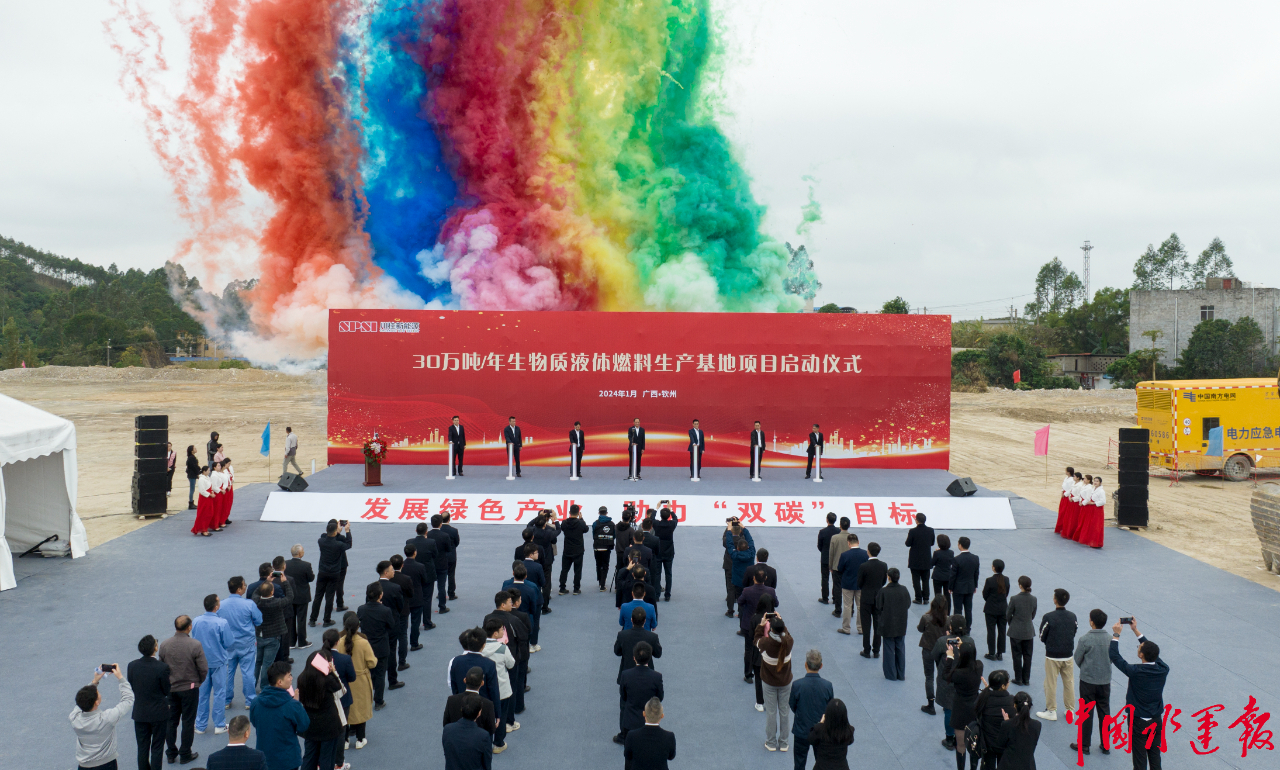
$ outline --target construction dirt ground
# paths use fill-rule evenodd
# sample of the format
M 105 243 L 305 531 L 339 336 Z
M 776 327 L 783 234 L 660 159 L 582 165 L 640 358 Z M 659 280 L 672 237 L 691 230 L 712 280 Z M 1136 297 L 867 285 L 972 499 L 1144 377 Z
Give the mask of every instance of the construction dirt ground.
M 236 470 L 238 486 L 275 480 L 280 472 L 284 427 L 289 424 L 300 437 L 298 461 L 306 472 L 325 467 L 326 373 L 294 375 L 258 370 L 199 370 L 174 366 L 163 369 L 50 366 L 0 371 L 0 392 L 75 422 L 80 472 L 78 509 L 93 547 L 146 524 L 130 513 L 133 416 L 140 414 L 169 414 L 170 436 L 179 456 L 170 510 L 184 508 L 187 489 L 183 460 L 187 446 L 194 444 L 203 464 L 210 432 L 217 430 Z M 1114 479 L 1114 470 L 1106 468 L 1109 440 L 1116 437 L 1118 428 L 1133 425 L 1134 391 L 1017 391 L 993 390 L 986 393 L 952 393 L 951 471 L 990 489 L 1007 490 L 1056 511 L 1064 466 Z M 1151 478 L 1150 527 L 1141 534 L 1170 548 L 1260 584 L 1280 591 L 1280 577 L 1266 572 L 1248 508 L 1253 483 L 1190 476 L 1173 486 L 1164 478 Z M 1051 425 L 1049 458 L 1033 456 L 1033 433 L 1046 425 Z M 275 452 L 269 461 L 260 455 L 262 429 L 270 420 Z

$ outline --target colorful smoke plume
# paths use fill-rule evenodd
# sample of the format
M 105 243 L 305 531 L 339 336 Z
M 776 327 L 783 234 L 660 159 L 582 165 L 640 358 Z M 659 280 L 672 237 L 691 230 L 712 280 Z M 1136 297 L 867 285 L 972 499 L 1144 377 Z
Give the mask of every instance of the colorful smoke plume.
M 122 86 L 144 109 L 150 139 L 174 185 L 179 210 L 191 230 L 177 261 L 209 281 L 254 277 L 244 328 L 220 330 L 250 357 L 265 361 L 314 359 L 325 351 L 325 308 L 378 307 L 537 310 L 666 310 L 785 311 L 799 309 L 802 299 L 786 291 L 788 250 L 761 232 L 763 209 L 752 197 L 749 179 L 716 122 L 717 37 L 707 0 L 204 0 L 180 17 L 191 56 L 184 72 L 171 72 L 158 26 L 139 0 L 116 0 L 107 30 L 124 63 Z M 216 313 L 196 307 L 210 326 Z

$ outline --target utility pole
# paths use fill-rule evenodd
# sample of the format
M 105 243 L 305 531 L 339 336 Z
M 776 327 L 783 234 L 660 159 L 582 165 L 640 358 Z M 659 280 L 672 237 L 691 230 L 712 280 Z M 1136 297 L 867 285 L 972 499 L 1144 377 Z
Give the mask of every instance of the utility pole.
M 1083 303 L 1088 303 L 1090 300 L 1090 254 L 1093 248 L 1090 241 L 1086 240 L 1081 248 L 1083 255 L 1083 272 L 1082 279 L 1084 296 Z
M 106 349 L 106 358 L 107 366 L 110 367 L 110 356 L 111 344 L 111 340 L 109 337 Z

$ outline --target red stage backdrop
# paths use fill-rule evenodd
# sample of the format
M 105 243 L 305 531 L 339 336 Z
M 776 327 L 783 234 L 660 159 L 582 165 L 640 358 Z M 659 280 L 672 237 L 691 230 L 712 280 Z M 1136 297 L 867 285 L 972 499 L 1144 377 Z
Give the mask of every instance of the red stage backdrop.
M 627 428 L 637 416 L 646 430 L 645 466 L 688 466 L 688 432 L 692 419 L 700 419 L 706 442 L 704 467 L 748 466 L 752 421 L 760 420 L 767 439 L 764 467 L 803 467 L 810 425 L 819 423 L 828 440 L 823 462 L 826 467 L 947 468 L 949 459 L 950 323 L 948 316 L 902 315 L 331 310 L 329 321 L 329 463 L 363 463 L 360 446 L 375 430 L 389 441 L 388 464 L 446 464 L 447 430 L 452 415 L 459 415 L 467 433 L 466 465 L 506 465 L 502 430 L 513 415 L 523 430 L 522 465 L 568 465 L 568 433 L 579 420 L 586 435 L 584 466 L 627 466 Z

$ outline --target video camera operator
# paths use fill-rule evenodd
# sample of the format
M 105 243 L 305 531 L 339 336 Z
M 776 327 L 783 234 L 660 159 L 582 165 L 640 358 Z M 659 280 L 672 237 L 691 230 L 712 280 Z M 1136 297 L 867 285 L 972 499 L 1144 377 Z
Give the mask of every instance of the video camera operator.
M 734 568 L 734 561 L 731 554 L 735 551 L 737 547 L 731 548 L 732 543 L 739 539 L 745 539 L 749 546 L 749 550 L 753 561 L 755 552 L 753 539 L 748 529 L 742 525 L 739 518 L 735 516 L 726 519 L 726 530 L 722 538 L 722 544 L 725 549 L 723 561 L 723 567 L 725 575 L 726 595 L 726 617 L 734 617 L 734 609 L 740 590 L 740 581 L 736 587 L 733 576 Z

